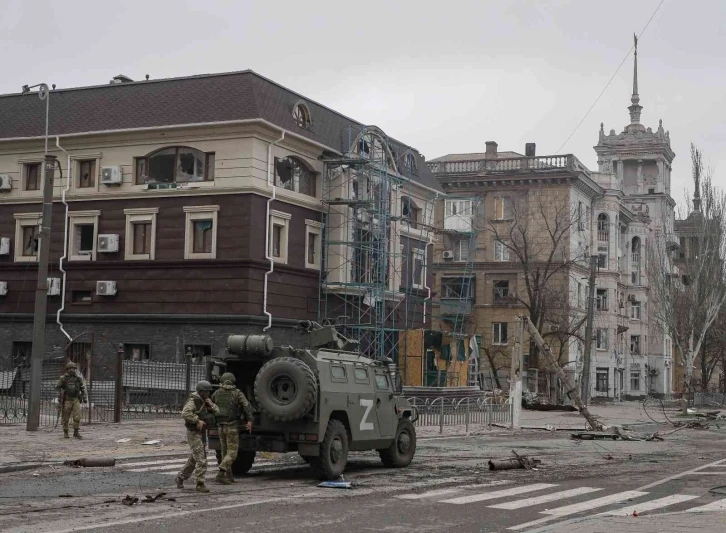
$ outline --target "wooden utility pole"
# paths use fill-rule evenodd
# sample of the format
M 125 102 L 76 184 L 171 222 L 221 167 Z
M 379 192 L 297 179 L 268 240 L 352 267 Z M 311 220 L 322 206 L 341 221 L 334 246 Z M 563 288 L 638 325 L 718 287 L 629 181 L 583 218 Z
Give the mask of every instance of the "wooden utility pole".
M 581 390 L 580 395 L 584 404 L 588 406 L 590 395 L 590 382 L 593 336 L 593 327 L 595 304 L 595 288 L 598 256 L 594 255 L 590 257 L 590 268 L 589 285 L 588 306 L 583 359 L 583 364 L 581 380 Z
M 512 414 L 511 425 L 512 429 L 520 429 L 521 425 L 521 416 L 523 388 L 522 380 L 523 358 L 524 326 L 522 320 L 516 320 L 515 349 L 512 355 L 510 374 L 510 395 L 512 407 Z
M 45 346 L 45 335 L 48 289 L 48 269 L 52 215 L 53 181 L 56 165 L 56 157 L 46 153 L 44 164 L 43 201 L 41 224 L 39 232 L 37 281 L 35 299 L 31 365 L 30 392 L 26 431 L 38 431 L 40 416 L 40 404 L 42 373 L 42 364 Z M 25 243 L 16 243 L 16 246 L 21 246 Z

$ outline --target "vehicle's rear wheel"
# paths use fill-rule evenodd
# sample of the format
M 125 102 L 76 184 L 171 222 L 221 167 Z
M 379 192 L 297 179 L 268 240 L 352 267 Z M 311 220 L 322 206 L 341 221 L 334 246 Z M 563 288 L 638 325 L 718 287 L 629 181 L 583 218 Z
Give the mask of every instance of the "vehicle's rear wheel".
M 416 434 L 414 426 L 407 418 L 400 420 L 397 429 L 394 440 L 388 448 L 383 450 L 379 450 L 379 455 L 385 467 L 392 468 L 400 468 L 408 466 L 411 462 L 414 456 L 416 448 Z
M 256 453 L 255 451 L 242 451 L 240 450 L 235 460 L 232 465 L 232 473 L 237 476 L 243 475 L 249 472 L 253 464 L 255 459 Z
M 318 389 L 316 379 L 312 370 L 304 361 L 290 357 L 280 357 L 268 361 L 260 370 L 255 380 L 254 390 L 258 405 L 262 413 L 277 421 L 292 421 L 301 418 L 311 410 L 315 403 Z
M 303 457 L 310 464 L 317 476 L 323 480 L 336 480 L 343 472 L 347 464 L 347 460 L 349 444 L 348 434 L 343 423 L 338 420 L 329 420 L 324 438 L 320 445 L 319 455 L 316 457 Z

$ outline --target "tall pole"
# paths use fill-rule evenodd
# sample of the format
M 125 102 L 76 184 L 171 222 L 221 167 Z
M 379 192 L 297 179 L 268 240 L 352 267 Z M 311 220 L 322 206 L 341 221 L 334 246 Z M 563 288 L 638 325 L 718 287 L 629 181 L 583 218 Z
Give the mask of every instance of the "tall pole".
M 512 406 L 512 412 L 511 429 L 521 429 L 521 416 L 523 387 L 522 380 L 523 358 L 524 324 L 522 320 L 517 317 L 516 324 L 516 336 L 515 349 L 512 355 L 512 359 L 510 375 L 510 395 Z
M 31 367 L 30 394 L 26 431 L 38 431 L 40 414 L 40 398 L 42 374 L 42 364 L 45 348 L 45 335 L 48 289 L 48 271 L 53 191 L 53 181 L 56 165 L 56 157 L 46 154 L 44 164 L 43 199 L 41 226 L 39 236 L 38 270 L 35 299 Z
M 583 358 L 583 366 L 581 382 L 581 397 L 584 404 L 588 406 L 590 395 L 590 377 L 592 353 L 593 328 L 595 301 L 595 288 L 598 257 L 594 255 L 590 257 L 590 269 L 589 286 L 588 307 L 585 338 L 585 344 Z

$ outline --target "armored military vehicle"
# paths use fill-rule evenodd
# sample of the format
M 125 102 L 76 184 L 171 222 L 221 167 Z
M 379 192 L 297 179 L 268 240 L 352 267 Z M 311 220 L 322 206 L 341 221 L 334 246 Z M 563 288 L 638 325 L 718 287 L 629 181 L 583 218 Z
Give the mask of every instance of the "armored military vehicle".
M 345 470 L 349 451 L 377 450 L 384 465 L 388 467 L 406 467 L 412 461 L 416 447 L 416 433 L 413 425 L 418 413 L 401 394 L 400 380 L 390 359 L 384 361 L 374 360 L 359 354 L 357 342 L 347 339 L 332 326 L 321 326 L 315 322 L 303 321 L 299 327 L 309 335 L 311 349 L 301 349 L 288 346 L 276 346 L 268 335 L 233 335 L 228 338 L 225 356 L 211 360 L 208 377 L 214 384 L 225 371 L 235 374 L 237 387 L 249 398 L 255 412 L 251 434 L 241 428 L 239 454 L 232 468 L 235 475 L 245 474 L 251 468 L 257 452 L 298 452 L 322 480 L 337 479 Z M 220 445 L 217 431 L 213 428 L 208 431 L 209 447 L 219 453 Z

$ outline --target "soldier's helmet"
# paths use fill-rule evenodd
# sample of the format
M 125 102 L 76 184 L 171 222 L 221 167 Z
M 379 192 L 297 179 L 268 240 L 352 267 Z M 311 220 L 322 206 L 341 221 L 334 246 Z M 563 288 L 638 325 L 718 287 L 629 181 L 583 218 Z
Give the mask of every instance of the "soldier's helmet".
M 205 380 L 202 380 L 197 383 L 196 388 L 196 392 L 207 391 L 211 392 L 213 390 L 212 386 L 210 382 Z
M 77 367 L 76 363 L 75 363 L 71 361 L 66 364 L 64 368 L 66 370 L 76 369 Z
M 229 372 L 225 372 L 221 377 L 220 380 L 222 383 L 227 382 L 234 384 L 236 380 L 235 375 Z

